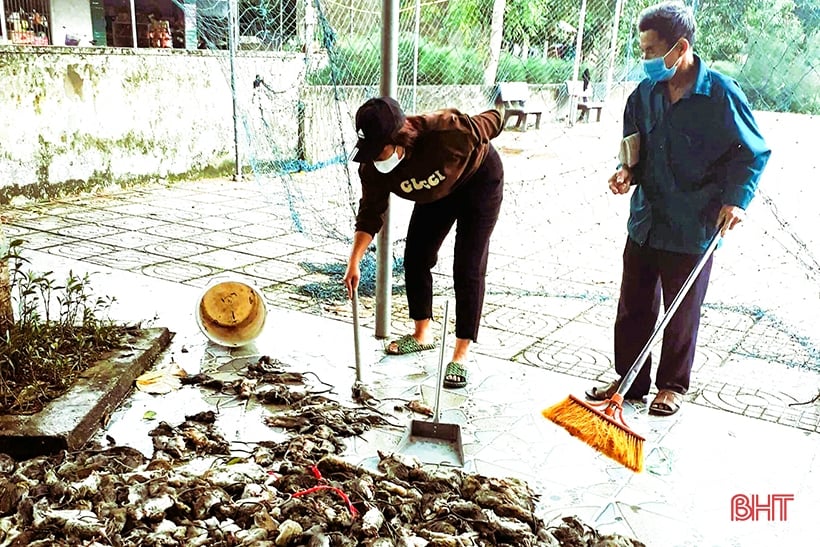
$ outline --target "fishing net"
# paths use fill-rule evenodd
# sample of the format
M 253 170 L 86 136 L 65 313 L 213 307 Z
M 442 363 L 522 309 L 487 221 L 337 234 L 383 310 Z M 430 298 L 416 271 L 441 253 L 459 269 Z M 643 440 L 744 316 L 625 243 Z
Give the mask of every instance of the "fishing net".
M 636 17 L 652 0 L 482 0 L 436 1 L 399 2 L 397 97 L 409 114 L 453 106 L 473 114 L 497 103 L 497 82 L 527 81 L 531 102 L 544 112 L 541 127 L 535 130 L 531 119 L 495 140 L 505 162 L 506 180 L 504 209 L 495 233 L 488 285 L 488 309 L 511 298 L 549 297 L 567 302 L 612 303 L 616 300 L 628 203 L 607 196 L 605 182 L 615 165 L 624 100 L 641 78 Z M 720 251 L 705 309 L 705 342 L 735 353 L 820 371 L 815 324 L 820 301 L 817 289 L 819 244 L 806 203 L 816 203 L 817 163 L 807 145 L 820 108 L 820 10 L 812 0 L 738 2 L 731 0 L 690 0 L 699 25 L 694 49 L 713 67 L 736 79 L 752 103 L 765 136 L 775 150 L 746 223 Z M 380 94 L 382 3 L 378 0 L 255 1 L 214 2 L 198 15 L 201 45 L 222 53 L 226 77 L 233 85 L 237 123 L 236 144 L 245 177 L 252 177 L 268 201 L 284 211 L 282 223 L 295 232 L 344 249 L 350 244 L 360 189 L 355 167 L 347 159 L 355 141 L 353 115 L 364 99 Z M 327 274 L 327 281 L 313 281 L 301 289 L 318 300 L 337 301 L 345 297 L 338 287 L 344 263 L 305 263 L 310 272 Z M 393 261 L 395 282 L 400 285 L 404 215 L 394 215 Z M 436 271 L 437 290 L 448 292 L 450 252 L 445 244 Z M 537 241 L 543 271 L 516 271 L 516 258 L 532 257 L 532 241 Z M 601 122 L 580 120 L 579 102 L 601 102 Z M 368 292 L 375 277 L 376 261 L 372 249 L 361 268 Z M 577 263 L 579 245 L 599 250 L 600 264 Z M 570 96 L 568 82 L 581 81 L 582 94 Z M 299 70 L 283 70 L 284 61 L 298 59 Z

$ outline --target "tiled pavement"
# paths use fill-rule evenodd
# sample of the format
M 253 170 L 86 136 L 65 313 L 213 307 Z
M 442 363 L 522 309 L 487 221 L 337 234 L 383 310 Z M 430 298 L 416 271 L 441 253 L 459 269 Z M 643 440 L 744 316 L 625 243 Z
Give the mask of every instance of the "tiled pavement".
M 613 379 L 611 348 L 626 200 L 616 201 L 601 190 L 610 163 L 605 153 L 586 157 L 577 142 L 604 141 L 612 127 L 592 130 L 592 124 L 551 134 L 549 128 L 539 133 L 541 149 L 517 133 L 504 134 L 498 141 L 508 172 L 504 211 L 494 236 L 482 330 L 470 361 L 471 381 L 465 393 L 445 391 L 442 421 L 462 424 L 469 469 L 488 474 L 512 474 L 526 478 L 541 495 L 540 510 L 546 518 L 574 512 L 602 529 L 630 534 L 651 545 L 792 545 L 819 505 L 820 404 L 813 400 L 820 390 L 818 346 L 810 334 L 819 310 L 814 273 L 803 271 L 795 254 L 760 237 L 782 229 L 764 213 L 721 249 L 710 291 L 688 404 L 673 418 L 648 417 L 644 407 L 628 409 L 628 423 L 647 438 L 646 472 L 638 476 L 610 462 L 541 417 L 540 410 L 598 381 Z M 9 207 L 3 212 L 6 234 L 23 240 L 35 271 L 94 272 L 92 287 L 118 298 L 113 317 L 165 326 L 178 334 L 159 366 L 174 361 L 189 371 L 240 368 L 246 360 L 265 353 L 334 384 L 340 397 L 349 397 L 353 358 L 350 304 L 323 303 L 299 293 L 300 285 L 328 281 L 326 275 L 306 272 L 301 263 L 343 263 L 349 248 L 337 237 L 305 236 L 293 230 L 292 184 L 301 184 L 297 209 L 338 226 L 334 233 L 343 233 L 351 212 L 342 204 L 317 213 L 308 196 L 323 196 L 306 175 L 280 185 L 254 179 L 241 182 L 217 180 L 147 187 L 44 204 Z M 226 272 L 243 275 L 263 290 L 271 313 L 265 332 L 249 347 L 231 351 L 209 343 L 196 328 L 193 311 L 202 287 L 213 277 Z M 362 298 L 361 313 L 366 380 L 390 412 L 395 404 L 388 397 L 431 399 L 438 352 L 409 357 L 385 357 L 373 333 L 372 299 Z M 137 392 L 113 418 L 106 433 L 150 451 L 146 433 L 153 426 L 140 418 L 148 407 L 172 422 L 183 408 L 215 403 L 197 390 L 186 389 L 161 397 Z M 730 499 L 736 494 L 795 494 L 786 522 L 731 522 Z M 275 434 L 260 422 L 264 409 L 221 401 L 227 437 L 245 441 Z M 376 431 L 351 443 L 350 457 L 366 464 L 378 448 L 395 448 L 402 431 Z M 448 276 L 452 254 L 445 243 L 436 273 L 436 317 L 450 294 Z M 409 327 L 403 297 L 395 295 L 391 329 L 398 335 Z M 394 205 L 395 234 L 408 212 L 400 202 Z M 770 283 L 774 276 L 789 281 L 788 291 Z

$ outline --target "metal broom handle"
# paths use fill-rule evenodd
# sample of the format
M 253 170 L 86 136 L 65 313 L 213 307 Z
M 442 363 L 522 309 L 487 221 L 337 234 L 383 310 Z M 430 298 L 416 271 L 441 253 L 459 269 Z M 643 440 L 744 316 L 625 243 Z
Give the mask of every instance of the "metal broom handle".
M 440 398 L 444 377 L 444 360 L 445 344 L 448 316 L 448 308 L 449 300 L 445 300 L 443 323 L 441 338 L 441 345 L 439 361 L 439 369 L 438 373 L 434 411 L 434 423 L 439 423 L 439 410 Z
M 667 325 L 675 312 L 693 284 L 718 244 L 721 238 L 720 229 L 717 230 L 711 241 L 707 249 L 701 257 L 693 270 L 689 275 L 669 307 L 665 312 L 660 322 L 655 329 L 653 333 L 633 364 L 627 372 L 616 393 L 623 397 L 631 386 L 644 363 L 647 359 L 655 342 Z

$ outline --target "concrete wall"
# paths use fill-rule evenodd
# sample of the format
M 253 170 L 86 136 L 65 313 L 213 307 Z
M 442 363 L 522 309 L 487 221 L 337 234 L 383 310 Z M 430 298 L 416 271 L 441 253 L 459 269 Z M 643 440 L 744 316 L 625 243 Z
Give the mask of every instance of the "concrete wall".
M 114 185 L 125 185 L 174 175 L 196 176 L 206 171 L 233 173 L 235 157 L 233 111 L 229 60 L 225 51 L 111 48 L 0 46 L 0 140 L 0 204 L 20 196 L 37 199 Z M 355 143 L 354 114 L 359 105 L 379 90 L 373 87 L 339 88 L 303 85 L 307 64 L 323 60 L 321 56 L 307 58 L 303 53 L 241 52 L 235 62 L 239 144 L 242 163 L 293 161 L 296 169 L 342 159 Z M 422 86 L 415 89 L 401 86 L 398 95 L 407 112 L 422 112 L 451 106 L 472 114 L 492 107 L 495 89 L 491 86 Z M 531 86 L 533 98 L 544 106 L 543 123 L 565 119 L 568 107 L 564 85 Z M 615 93 L 608 107 L 620 113 L 628 88 Z M 255 75 L 263 76 L 265 85 L 254 87 Z
M 203 51 L 110 49 L 106 48 L 48 48 L 0 46 L 0 109 L 0 203 L 18 194 L 41 198 L 53 193 L 49 188 L 61 185 L 84 190 L 124 181 L 191 172 L 218 166 L 233 160 L 234 143 L 232 102 L 226 54 Z M 304 65 L 304 54 L 248 53 L 237 60 L 238 72 L 249 75 L 236 82 L 241 102 L 250 103 L 254 73 L 279 75 L 277 85 L 296 94 Z

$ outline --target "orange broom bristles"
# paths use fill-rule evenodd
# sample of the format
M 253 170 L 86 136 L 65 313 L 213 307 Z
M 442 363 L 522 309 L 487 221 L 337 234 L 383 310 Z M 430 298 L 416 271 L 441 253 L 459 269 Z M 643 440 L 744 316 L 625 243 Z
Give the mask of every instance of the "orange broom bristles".
M 544 417 L 567 430 L 571 435 L 577 437 L 593 448 L 635 472 L 641 472 L 643 468 L 643 444 L 645 439 L 632 431 L 623 423 L 621 402 L 616 395 L 613 399 L 594 406 L 571 395 L 565 400 L 542 411 Z M 601 406 L 601 411 L 594 407 Z M 617 417 L 612 415 L 617 412 Z

